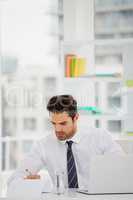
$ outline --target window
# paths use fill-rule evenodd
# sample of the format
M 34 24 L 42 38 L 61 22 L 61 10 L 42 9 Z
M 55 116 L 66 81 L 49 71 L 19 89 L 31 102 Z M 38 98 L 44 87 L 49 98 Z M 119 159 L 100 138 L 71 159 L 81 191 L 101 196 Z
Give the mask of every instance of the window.
M 24 118 L 24 130 L 36 130 L 36 119 L 32 118 Z

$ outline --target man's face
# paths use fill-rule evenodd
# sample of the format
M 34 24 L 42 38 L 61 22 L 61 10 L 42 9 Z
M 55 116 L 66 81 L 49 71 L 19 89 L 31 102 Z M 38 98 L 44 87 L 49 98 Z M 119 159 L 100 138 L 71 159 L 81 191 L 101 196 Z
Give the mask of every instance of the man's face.
M 67 112 L 63 112 L 61 113 L 50 113 L 50 120 L 53 125 L 55 131 L 56 137 L 60 140 L 65 140 L 70 138 L 74 135 L 76 131 L 77 125 L 78 114 L 77 113 L 73 119 L 69 116 Z

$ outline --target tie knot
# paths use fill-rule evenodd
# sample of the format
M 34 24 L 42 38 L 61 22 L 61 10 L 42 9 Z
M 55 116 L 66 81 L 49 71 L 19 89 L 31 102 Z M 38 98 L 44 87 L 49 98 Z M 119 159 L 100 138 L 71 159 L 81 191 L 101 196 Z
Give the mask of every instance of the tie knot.
M 73 141 L 69 140 L 71 141 L 66 141 L 66 143 L 67 143 L 69 148 L 71 148 L 71 147 L 73 143 Z

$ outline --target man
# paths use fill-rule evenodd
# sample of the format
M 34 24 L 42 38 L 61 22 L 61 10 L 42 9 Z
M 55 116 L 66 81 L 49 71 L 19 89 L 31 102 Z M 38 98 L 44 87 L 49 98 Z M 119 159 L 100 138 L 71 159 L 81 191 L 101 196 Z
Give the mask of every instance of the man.
M 47 105 L 47 109 L 49 112 L 50 120 L 53 126 L 55 133 L 49 135 L 42 140 L 38 142 L 29 155 L 25 159 L 16 173 L 11 177 L 10 182 L 18 177 L 30 179 L 35 179 L 40 177 L 37 174 L 41 168 L 47 169 L 54 184 L 56 174 L 62 174 L 64 183 L 66 187 L 71 188 L 86 188 L 88 183 L 89 175 L 89 162 L 91 157 L 97 154 L 112 153 L 122 153 L 121 147 L 115 142 L 107 131 L 94 128 L 91 128 L 87 130 L 82 130 L 82 131 L 78 129 L 78 121 L 79 115 L 77 109 L 77 103 L 75 99 L 70 95 L 61 95 L 57 96 L 53 96 L 49 101 Z

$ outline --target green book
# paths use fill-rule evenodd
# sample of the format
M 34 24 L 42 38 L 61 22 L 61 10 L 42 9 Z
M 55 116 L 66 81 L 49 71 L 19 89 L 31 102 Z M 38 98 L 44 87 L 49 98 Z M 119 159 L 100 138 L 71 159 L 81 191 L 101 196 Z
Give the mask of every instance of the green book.
M 127 132 L 128 137 L 129 136 L 133 136 L 133 132 Z
M 133 87 L 133 80 L 126 80 L 126 86 L 129 87 Z
M 77 58 L 75 57 L 73 57 L 71 61 L 70 69 L 70 73 L 71 77 L 75 77 L 75 70 L 76 64 L 77 60 L 76 62 Z

